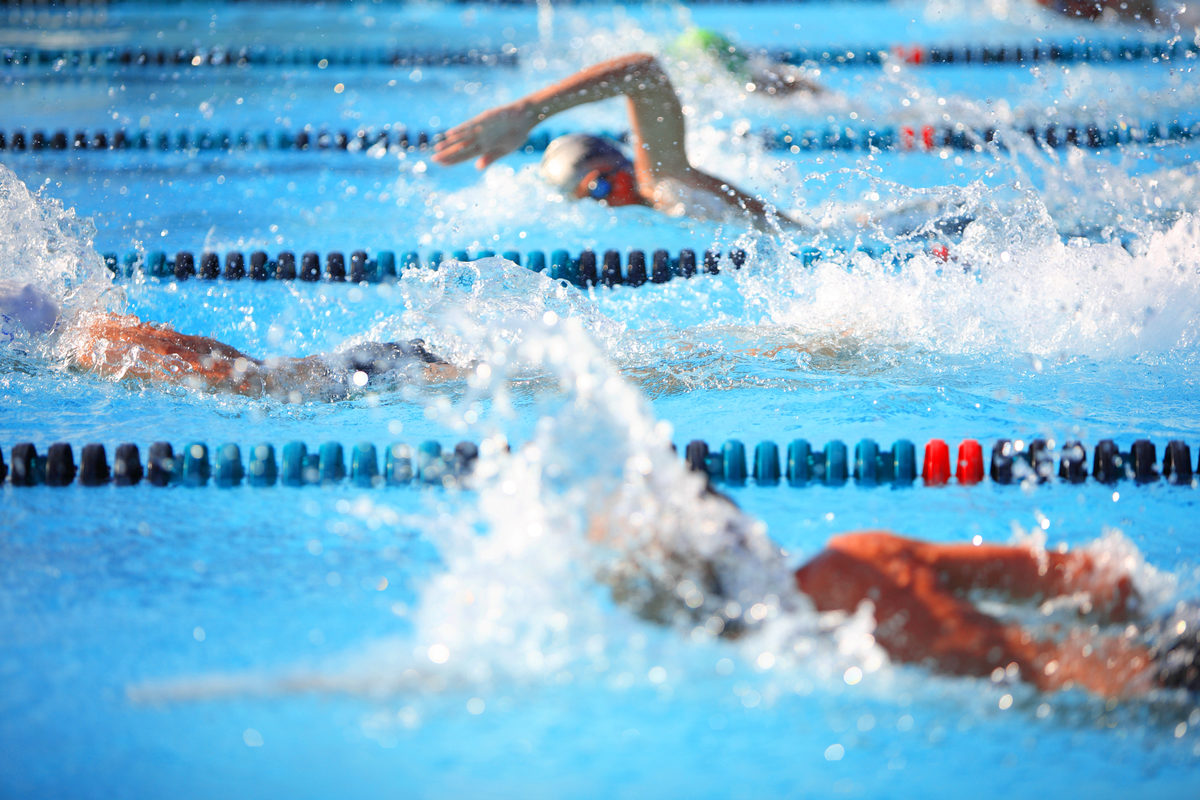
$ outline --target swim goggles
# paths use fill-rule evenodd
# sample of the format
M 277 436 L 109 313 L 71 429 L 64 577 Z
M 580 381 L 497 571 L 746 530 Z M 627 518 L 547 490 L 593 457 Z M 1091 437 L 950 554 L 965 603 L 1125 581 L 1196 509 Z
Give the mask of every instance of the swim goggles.
M 588 184 L 588 196 L 593 199 L 598 200 L 602 200 L 607 198 L 611 194 L 612 188 L 611 181 L 604 175 L 599 176 Z
M 632 175 L 627 169 L 615 168 L 606 171 L 596 170 L 584 177 L 576 191 L 576 198 L 589 197 L 594 200 L 606 202 L 609 206 L 618 206 L 639 204 L 643 202 L 637 190 L 636 183 Z

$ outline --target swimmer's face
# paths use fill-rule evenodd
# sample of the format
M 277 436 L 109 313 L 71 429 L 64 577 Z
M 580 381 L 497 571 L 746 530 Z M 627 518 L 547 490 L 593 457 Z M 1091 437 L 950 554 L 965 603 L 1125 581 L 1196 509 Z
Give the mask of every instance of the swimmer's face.
M 610 206 L 618 206 L 642 204 L 643 200 L 637 190 L 636 181 L 631 169 L 626 164 L 604 163 L 597 166 L 587 172 L 575 189 L 575 197 L 579 199 L 588 198 L 603 202 Z

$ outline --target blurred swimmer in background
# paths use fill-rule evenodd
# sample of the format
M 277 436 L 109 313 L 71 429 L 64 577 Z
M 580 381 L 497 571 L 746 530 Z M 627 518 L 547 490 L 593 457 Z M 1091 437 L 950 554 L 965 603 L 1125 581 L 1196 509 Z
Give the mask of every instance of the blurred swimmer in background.
M 51 295 L 29 284 L 0 280 L 0 345 L 27 336 L 60 338 L 70 366 L 109 377 L 168 382 L 213 391 L 255 396 L 268 395 L 291 399 L 337 399 L 376 381 L 433 382 L 457 376 L 457 368 L 428 351 L 421 340 L 387 343 L 368 343 L 339 352 L 298 358 L 278 357 L 258 359 L 209 337 L 179 333 L 168 325 L 143 321 L 135 316 L 99 311 L 65 314 Z
M 747 91 L 782 97 L 794 94 L 820 95 L 825 93 L 825 89 L 796 67 L 777 61 L 763 52 L 748 51 L 716 31 L 692 26 L 678 36 L 667 52 L 676 61 L 692 70 L 708 65 L 710 72 L 728 75 Z
M 1172 27 L 1176 25 L 1182 30 L 1195 29 L 1200 25 L 1200 16 L 1195 4 L 1157 0 L 1036 0 L 1038 4 L 1065 16 L 1093 21 L 1118 21 L 1128 23 L 1142 23 L 1155 26 Z

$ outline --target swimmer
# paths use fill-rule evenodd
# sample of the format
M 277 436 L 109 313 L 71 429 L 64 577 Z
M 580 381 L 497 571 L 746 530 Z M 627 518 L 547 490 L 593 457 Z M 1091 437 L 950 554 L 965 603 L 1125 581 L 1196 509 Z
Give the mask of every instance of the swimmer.
M 708 61 L 733 78 L 748 92 L 759 92 L 780 97 L 797 93 L 816 95 L 823 94 L 825 90 L 793 66 L 775 61 L 762 54 L 749 54 L 728 38 L 712 30 L 695 27 L 690 27 L 676 39 L 669 50 L 673 57 L 694 67 L 697 61 Z
M 1090 550 L 1059 552 L 1024 546 L 930 543 L 877 531 L 842 534 L 831 539 L 820 553 L 794 571 L 762 528 L 708 485 L 688 514 L 633 515 L 624 500 L 644 510 L 645 494 L 619 495 L 592 519 L 589 534 L 592 541 L 615 552 L 616 558 L 598 567 L 599 577 L 612 588 L 614 598 L 648 620 L 737 637 L 775 610 L 786 614 L 805 595 L 818 612 L 856 613 L 865 604 L 875 616 L 874 640 L 894 661 L 920 665 L 945 674 L 1020 679 L 1045 692 L 1077 688 L 1105 697 L 1130 697 L 1161 688 L 1200 691 L 1200 615 L 1184 610 L 1163 624 L 1141 619 L 1141 600 L 1127 568 Z M 1071 597 L 1077 602 L 1081 620 L 1064 622 L 1059 629 L 1037 631 L 982 611 L 972 599 L 978 594 L 1017 603 L 1038 603 Z M 1119 633 L 1101 634 L 1101 625 L 1114 625 Z
M 681 104 L 665 72 L 652 55 L 632 54 L 600 63 L 514 102 L 489 110 L 447 131 L 435 147 L 434 162 L 447 166 L 473 159 L 480 170 L 524 144 L 533 128 L 553 115 L 577 106 L 625 94 L 632 130 L 632 161 L 614 142 L 594 135 L 571 134 L 554 139 L 545 151 L 541 166 L 542 177 L 569 198 L 597 200 L 611 207 L 634 205 L 649 207 L 671 216 L 723 219 L 735 214 L 748 218 L 758 229 L 801 228 L 801 224 L 727 182 L 691 165 L 685 149 L 685 123 Z
M 70 365 L 108 377 L 163 381 L 215 391 L 252 396 L 270 395 L 291 399 L 320 398 L 333 399 L 374 381 L 399 380 L 434 382 L 453 378 L 458 373 L 454 366 L 428 351 L 420 339 L 404 343 L 367 343 L 341 352 L 297 358 L 255 358 L 212 338 L 180 333 L 167 325 L 142 321 L 137 316 L 106 313 L 82 314 L 67 318 L 52 297 L 32 286 L 0 281 L 0 341 L 13 339 L 22 329 L 30 335 L 61 337 Z
M 1173 19 L 1183 27 L 1195 27 L 1200 20 L 1193 9 L 1182 3 L 1166 3 L 1161 5 L 1153 0 L 1035 0 L 1041 5 L 1064 16 L 1092 21 L 1102 21 L 1117 20 L 1122 22 L 1161 25 L 1170 25 Z

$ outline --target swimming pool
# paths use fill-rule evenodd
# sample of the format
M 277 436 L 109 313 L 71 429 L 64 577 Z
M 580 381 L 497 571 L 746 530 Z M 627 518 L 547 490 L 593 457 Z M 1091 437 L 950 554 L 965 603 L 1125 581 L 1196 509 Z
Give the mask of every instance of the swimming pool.
M 211 796 L 232 788 L 261 795 L 826 796 L 1191 795 L 1197 780 L 1199 711 L 1177 700 L 1118 704 L 886 664 L 858 619 L 832 636 L 788 629 L 730 644 L 652 627 L 617 607 L 591 576 L 579 533 L 583 512 L 637 459 L 664 467 L 663 441 L 775 441 L 915 443 L 1001 440 L 1102 440 L 1200 443 L 1196 404 L 1200 243 L 1195 139 L 1096 149 L 1042 148 L 1015 135 L 1012 148 L 770 151 L 740 131 L 841 126 L 1006 128 L 1196 122 L 1195 58 L 1163 62 L 820 66 L 833 97 L 772 102 L 680 71 L 671 75 L 691 111 L 689 149 L 701 165 L 827 223 L 817 238 L 775 240 L 740 228 L 553 202 L 534 176 L 538 153 L 511 155 L 485 173 L 435 167 L 423 150 L 260 149 L 0 151 L 0 235 L 7 270 L 61 286 L 83 257 L 93 286 L 106 274 L 100 254 L 203 252 L 303 252 L 434 253 L 594 251 L 745 249 L 744 267 L 654 285 L 576 288 L 495 259 L 409 272 L 396 284 L 126 277 L 117 282 L 131 311 L 262 354 L 330 351 L 353 339 L 421 338 L 456 362 L 488 367 L 440 387 L 382 387 L 331 403 L 229 397 L 58 370 L 52 356 L 4 352 L 0 446 L 89 442 L 187 445 L 321 443 L 481 442 L 488 474 L 480 488 L 317 486 L 2 486 L 0 786 L 7 797 Z M 267 132 L 443 127 L 591 62 L 634 48 L 660 50 L 687 19 L 765 47 L 1000 44 L 1091 39 L 1160 42 L 1164 32 L 1085 27 L 1018 4 L 584 5 L 553 8 L 443 4 L 222 5 L 112 3 L 90 17 L 53 10 L 10 12 L 3 46 L 328 49 L 327 64 L 224 66 L 0 66 L 5 129 L 59 131 Z M 867 486 L 850 478 L 844 485 L 727 487 L 799 562 L 839 531 L 877 526 L 941 541 L 1037 538 L 1146 560 L 1138 579 L 1162 602 L 1197 595 L 1195 488 L 1163 482 Z M 516 65 L 345 65 L 344 53 L 384 47 L 501 49 L 516 47 Z M 554 119 L 555 130 L 624 126 L 615 102 Z M 959 233 L 913 232 L 912 206 L 976 220 Z M 867 211 L 881 219 L 864 229 L 835 222 Z M 501 439 L 529 447 L 499 456 Z

